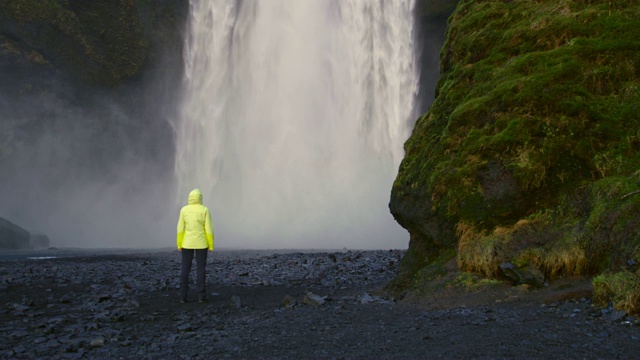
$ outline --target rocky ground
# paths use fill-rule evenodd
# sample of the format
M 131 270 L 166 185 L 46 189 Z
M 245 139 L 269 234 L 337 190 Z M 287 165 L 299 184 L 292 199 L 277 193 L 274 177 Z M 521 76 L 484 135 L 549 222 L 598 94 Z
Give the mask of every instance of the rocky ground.
M 324 252 L 260 251 L 215 251 L 208 259 L 208 290 L 211 295 L 208 303 L 179 303 L 177 293 L 180 260 L 178 251 L 75 252 L 51 250 L 37 253 L 6 253 L 0 255 L 0 359 L 63 358 L 113 359 L 299 358 L 349 359 L 354 358 L 449 358 L 490 359 L 535 358 L 632 358 L 640 355 L 640 320 L 614 310 L 592 308 L 588 295 L 547 290 L 544 296 L 527 296 L 527 292 L 507 287 L 496 287 L 490 294 L 456 293 L 425 297 L 428 301 L 397 301 L 384 295 L 379 289 L 394 276 L 402 251 L 346 251 Z

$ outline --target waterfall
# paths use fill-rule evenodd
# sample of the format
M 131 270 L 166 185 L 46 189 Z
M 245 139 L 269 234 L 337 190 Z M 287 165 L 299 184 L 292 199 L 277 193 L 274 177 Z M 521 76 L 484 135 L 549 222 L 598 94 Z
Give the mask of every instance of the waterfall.
M 414 46 L 413 0 L 280 0 L 258 1 L 226 0 L 191 0 L 189 26 L 185 43 L 185 78 L 180 115 L 173 124 L 176 132 L 176 209 L 186 202 L 188 191 L 197 187 L 204 192 L 204 202 L 211 210 L 218 245 L 226 247 L 257 248 L 408 248 L 408 233 L 393 221 L 388 208 L 389 194 L 403 154 L 403 144 L 409 135 L 415 113 L 419 74 Z

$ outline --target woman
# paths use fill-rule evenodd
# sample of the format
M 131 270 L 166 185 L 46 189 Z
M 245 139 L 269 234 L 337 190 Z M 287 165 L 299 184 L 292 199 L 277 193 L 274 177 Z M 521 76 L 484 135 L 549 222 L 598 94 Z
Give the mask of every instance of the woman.
M 177 227 L 177 248 L 182 254 L 182 260 L 180 282 L 180 302 L 184 304 L 187 300 L 189 275 L 191 270 L 192 262 L 195 253 L 197 268 L 197 273 L 196 284 L 199 302 L 207 302 L 206 289 L 206 267 L 207 251 L 213 251 L 214 243 L 213 228 L 210 215 L 208 208 L 202 205 L 202 192 L 198 189 L 194 189 L 189 193 L 188 204 L 181 209 Z

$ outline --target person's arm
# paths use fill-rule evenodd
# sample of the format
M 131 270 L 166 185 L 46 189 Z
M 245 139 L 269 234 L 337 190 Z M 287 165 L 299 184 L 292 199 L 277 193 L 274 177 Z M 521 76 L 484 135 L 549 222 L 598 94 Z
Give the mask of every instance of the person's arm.
M 205 212 L 205 232 L 209 251 L 213 251 L 214 247 L 214 240 L 213 227 L 210 214 L 208 209 L 206 209 Z
M 177 247 L 178 251 L 181 251 L 184 238 L 185 234 L 185 226 L 183 218 L 183 214 L 182 209 L 181 209 L 177 226 L 177 239 L 176 237 Z

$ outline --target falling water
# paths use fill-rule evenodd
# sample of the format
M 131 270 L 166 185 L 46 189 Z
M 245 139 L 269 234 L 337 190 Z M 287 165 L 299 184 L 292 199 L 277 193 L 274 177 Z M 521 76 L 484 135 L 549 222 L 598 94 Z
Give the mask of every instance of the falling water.
M 212 210 L 218 246 L 250 248 L 407 248 L 409 235 L 394 222 L 388 208 L 390 190 L 403 154 L 402 146 L 409 134 L 414 113 L 419 77 L 414 47 L 413 23 L 413 1 L 401 0 L 273 0 L 267 1 L 191 0 L 189 26 L 185 49 L 185 85 L 180 119 L 176 119 L 176 165 L 177 207 L 185 202 L 190 189 L 199 187 L 205 195 L 204 202 Z

